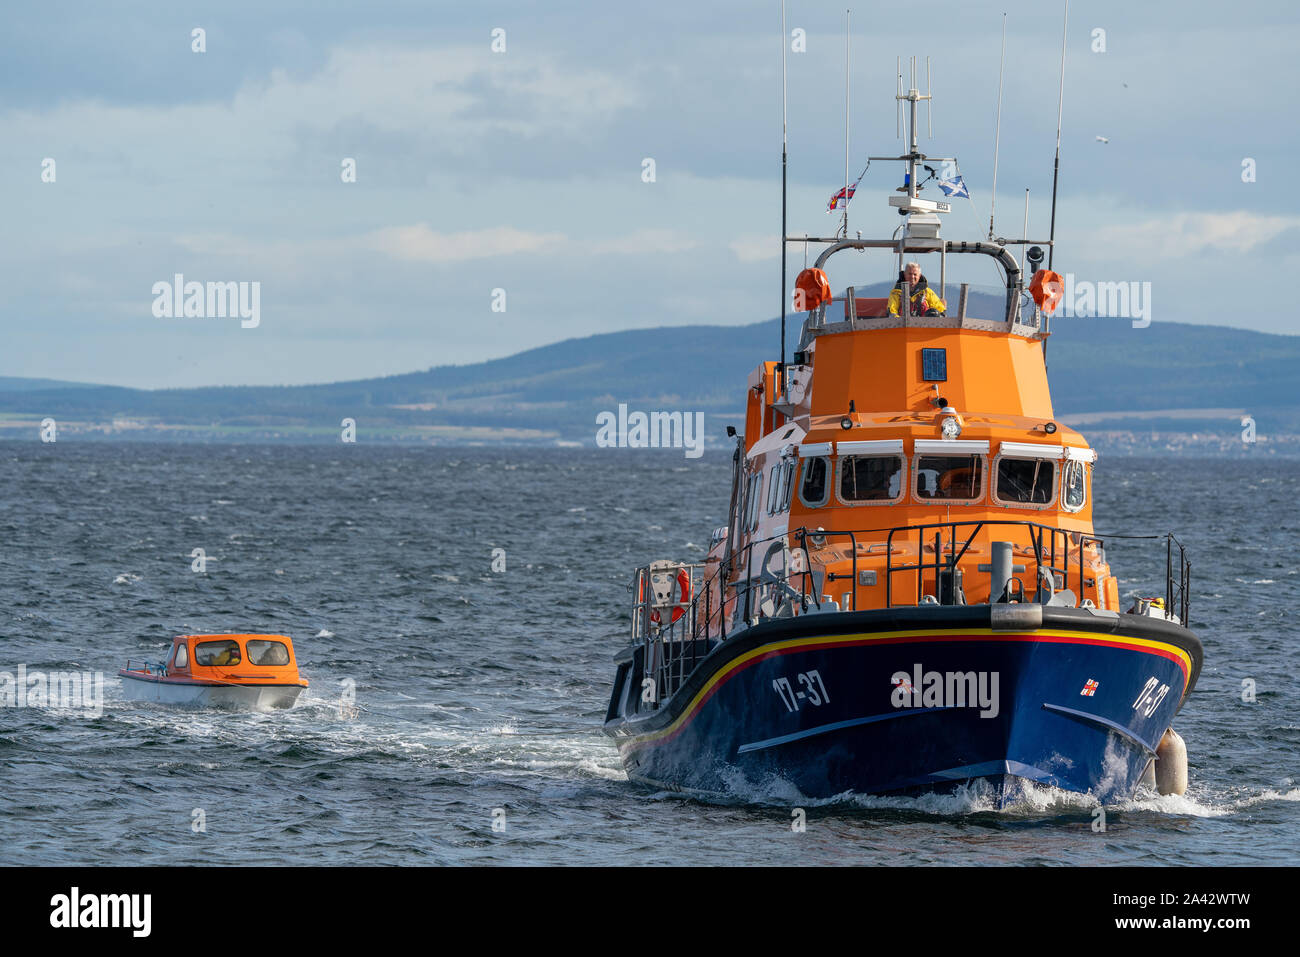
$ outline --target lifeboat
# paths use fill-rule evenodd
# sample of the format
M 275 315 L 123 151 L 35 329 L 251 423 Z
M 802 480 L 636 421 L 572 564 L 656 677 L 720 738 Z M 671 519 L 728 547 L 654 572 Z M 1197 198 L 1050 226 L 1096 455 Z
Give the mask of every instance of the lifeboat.
M 189 707 L 264 710 L 291 707 L 309 683 L 299 673 L 291 639 L 284 635 L 260 634 L 207 634 L 176 636 L 166 661 L 133 666 L 130 661 L 119 671 L 125 699 Z
M 1202 644 L 1188 628 L 1190 563 L 1178 538 L 1166 533 L 1150 559 L 1164 579 L 1164 595 L 1123 608 L 1117 575 L 1093 523 L 1095 454 L 1083 436 L 1055 419 L 1044 356 L 1057 274 L 1041 271 L 1027 284 L 1020 262 L 1036 269 L 1050 240 L 953 241 L 939 237 L 946 202 L 921 199 L 918 171 L 927 168 L 915 137 L 917 90 L 911 89 L 911 150 L 898 158 L 908 171 L 881 239 L 850 238 L 847 226 L 833 238 L 796 240 L 825 247 L 796 283 L 807 312 L 793 362 L 762 362 L 748 378 L 744 432 L 733 437 L 728 524 L 714 531 L 705 562 L 679 566 L 690 586 L 656 590 L 664 565 L 649 563 L 634 572 L 630 642 L 620 654 L 604 726 L 633 782 L 707 796 L 781 795 L 910 794 L 982 787 L 1002 806 L 1034 784 L 1113 800 L 1131 796 L 1144 779 L 1174 792 L 1186 786 L 1186 753 L 1172 727 L 1202 669 Z M 976 295 L 966 282 L 948 289 L 947 272 L 957 262 L 983 266 L 994 281 L 995 295 Z M 828 262 L 845 250 L 863 254 L 835 260 L 876 290 L 849 284 L 832 292 Z M 691 596 L 679 615 L 677 594 Z

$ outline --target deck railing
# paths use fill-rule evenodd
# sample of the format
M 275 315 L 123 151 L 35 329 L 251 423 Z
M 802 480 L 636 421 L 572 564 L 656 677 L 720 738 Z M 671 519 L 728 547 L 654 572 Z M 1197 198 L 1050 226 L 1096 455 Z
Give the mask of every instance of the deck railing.
M 1166 566 L 1166 611 L 1177 614 L 1179 622 L 1186 626 L 1188 621 L 1190 594 L 1190 573 L 1191 565 L 1186 555 L 1185 546 L 1170 532 L 1166 537 L 1167 541 Z
M 136 667 L 132 668 L 133 659 L 128 658 L 124 670 L 128 671 L 137 670 L 165 677 L 168 673 L 167 665 L 165 661 L 135 661 Z
M 1020 590 L 997 591 L 992 564 L 978 566 L 990 574 L 989 604 L 1014 598 L 1021 601 L 1084 604 L 1088 549 L 1094 545 L 1105 562 L 1103 537 L 1027 521 L 983 520 L 844 530 L 800 527 L 783 534 L 747 543 L 706 578 L 709 566 L 701 563 L 672 566 L 690 577 L 691 600 L 657 602 L 650 576 L 664 568 L 638 567 L 631 586 L 634 594 L 631 619 L 632 642 L 641 647 L 643 677 L 654 682 L 643 702 L 651 709 L 676 692 L 712 648 L 736 632 L 768 619 L 820 612 L 859 611 L 860 556 L 876 546 L 885 548 L 884 608 L 922 603 L 965 604 L 964 590 L 958 587 L 958 567 L 982 532 L 1004 528 L 1024 536 L 1036 567 L 1035 592 L 1026 593 L 1024 582 L 1012 575 Z M 1166 537 L 1165 609 L 1186 625 L 1190 598 L 1190 564 L 1183 544 L 1170 533 Z M 813 572 L 810 544 L 820 549 L 835 538 L 848 540 L 851 573 L 828 572 L 825 579 Z M 895 561 L 895 539 L 915 533 L 916 561 Z M 916 594 L 900 601 L 893 581 L 900 575 L 915 575 Z M 844 579 L 852 581 L 847 592 L 835 592 L 834 581 Z M 1078 591 L 1064 596 L 1073 576 Z M 715 594 L 720 574 L 722 602 Z M 780 567 L 771 567 L 779 554 Z M 934 588 L 926 593 L 927 580 Z

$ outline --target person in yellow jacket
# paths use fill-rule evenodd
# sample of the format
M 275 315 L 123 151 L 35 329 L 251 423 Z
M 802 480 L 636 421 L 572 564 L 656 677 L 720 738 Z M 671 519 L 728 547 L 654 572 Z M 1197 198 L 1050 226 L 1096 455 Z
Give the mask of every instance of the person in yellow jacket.
M 930 289 L 918 263 L 912 262 L 906 264 L 903 275 L 890 294 L 888 308 L 889 316 L 898 316 L 900 312 L 903 278 L 911 284 L 910 311 L 911 316 L 942 316 L 946 314 L 946 303 Z
M 238 646 L 233 642 L 229 642 L 223 649 L 210 663 L 215 666 L 231 666 L 241 664 L 241 657 Z

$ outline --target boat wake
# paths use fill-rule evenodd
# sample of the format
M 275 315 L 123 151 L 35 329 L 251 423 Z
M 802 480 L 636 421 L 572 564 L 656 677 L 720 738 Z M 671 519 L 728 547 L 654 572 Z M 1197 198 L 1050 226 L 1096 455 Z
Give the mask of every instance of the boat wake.
M 1168 817 L 1225 818 L 1274 802 L 1300 802 L 1300 787 L 1293 787 L 1289 779 L 1280 787 L 1266 787 L 1256 792 L 1231 796 L 1215 792 L 1207 787 L 1195 787 L 1184 795 L 1162 795 L 1142 785 L 1130 799 L 1104 803 L 1094 796 L 1018 779 L 1013 792 L 1003 795 L 988 781 L 980 780 L 958 786 L 953 791 L 906 795 L 870 795 L 847 792 L 827 798 L 809 798 L 786 780 L 773 780 L 758 788 L 737 774 L 730 780 L 726 795 L 703 795 L 680 791 L 658 790 L 652 797 L 662 800 L 700 800 L 725 806 L 749 805 L 758 808 L 799 808 L 849 812 L 886 811 L 940 818 L 959 818 L 990 814 L 1004 820 L 1031 820 L 1049 818 L 1092 816 L 1098 807 L 1112 814 L 1146 814 Z

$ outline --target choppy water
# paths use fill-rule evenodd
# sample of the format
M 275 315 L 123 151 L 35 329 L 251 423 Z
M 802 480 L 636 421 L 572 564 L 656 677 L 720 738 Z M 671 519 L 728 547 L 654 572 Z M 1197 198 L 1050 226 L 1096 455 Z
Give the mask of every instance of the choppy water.
M 1104 458 L 1096 475 L 1099 531 L 1181 531 L 1194 557 L 1192 625 L 1206 645 L 1207 667 L 1177 726 L 1190 746 L 1192 786 L 1185 798 L 1147 796 L 1107 809 L 1107 831 L 1095 834 L 1091 800 L 1040 790 L 1009 811 L 995 812 L 979 794 L 911 799 L 846 798 L 817 804 L 790 792 L 740 796 L 734 805 L 707 804 L 630 785 L 599 727 L 625 626 L 626 585 L 634 563 L 660 557 L 699 558 L 711 527 L 725 523 L 727 463 L 723 457 L 617 451 L 81 444 L 0 442 L 0 670 L 89 670 L 109 674 L 102 716 L 42 708 L 0 708 L 0 864 L 246 863 L 1022 863 L 1296 863 L 1300 817 L 1297 625 L 1300 462 Z M 311 687 L 293 711 L 262 714 L 176 711 L 124 702 L 114 672 L 127 656 L 161 658 L 175 633 L 264 630 L 291 634 Z M 1115 542 L 1107 549 L 1129 595 L 1163 590 L 1164 554 L 1155 542 Z M 809 809 L 806 832 L 790 829 L 795 805 Z M 347 681 L 356 682 L 356 712 L 340 708 Z M 206 575 L 190 570 L 195 547 L 209 556 Z M 1242 678 L 1257 681 L 1257 702 L 1241 701 Z M 506 549 L 506 571 L 492 572 L 493 548 Z M 504 809 L 505 830 L 493 832 L 493 810 Z M 202 809 L 206 831 L 194 831 L 195 809 Z

